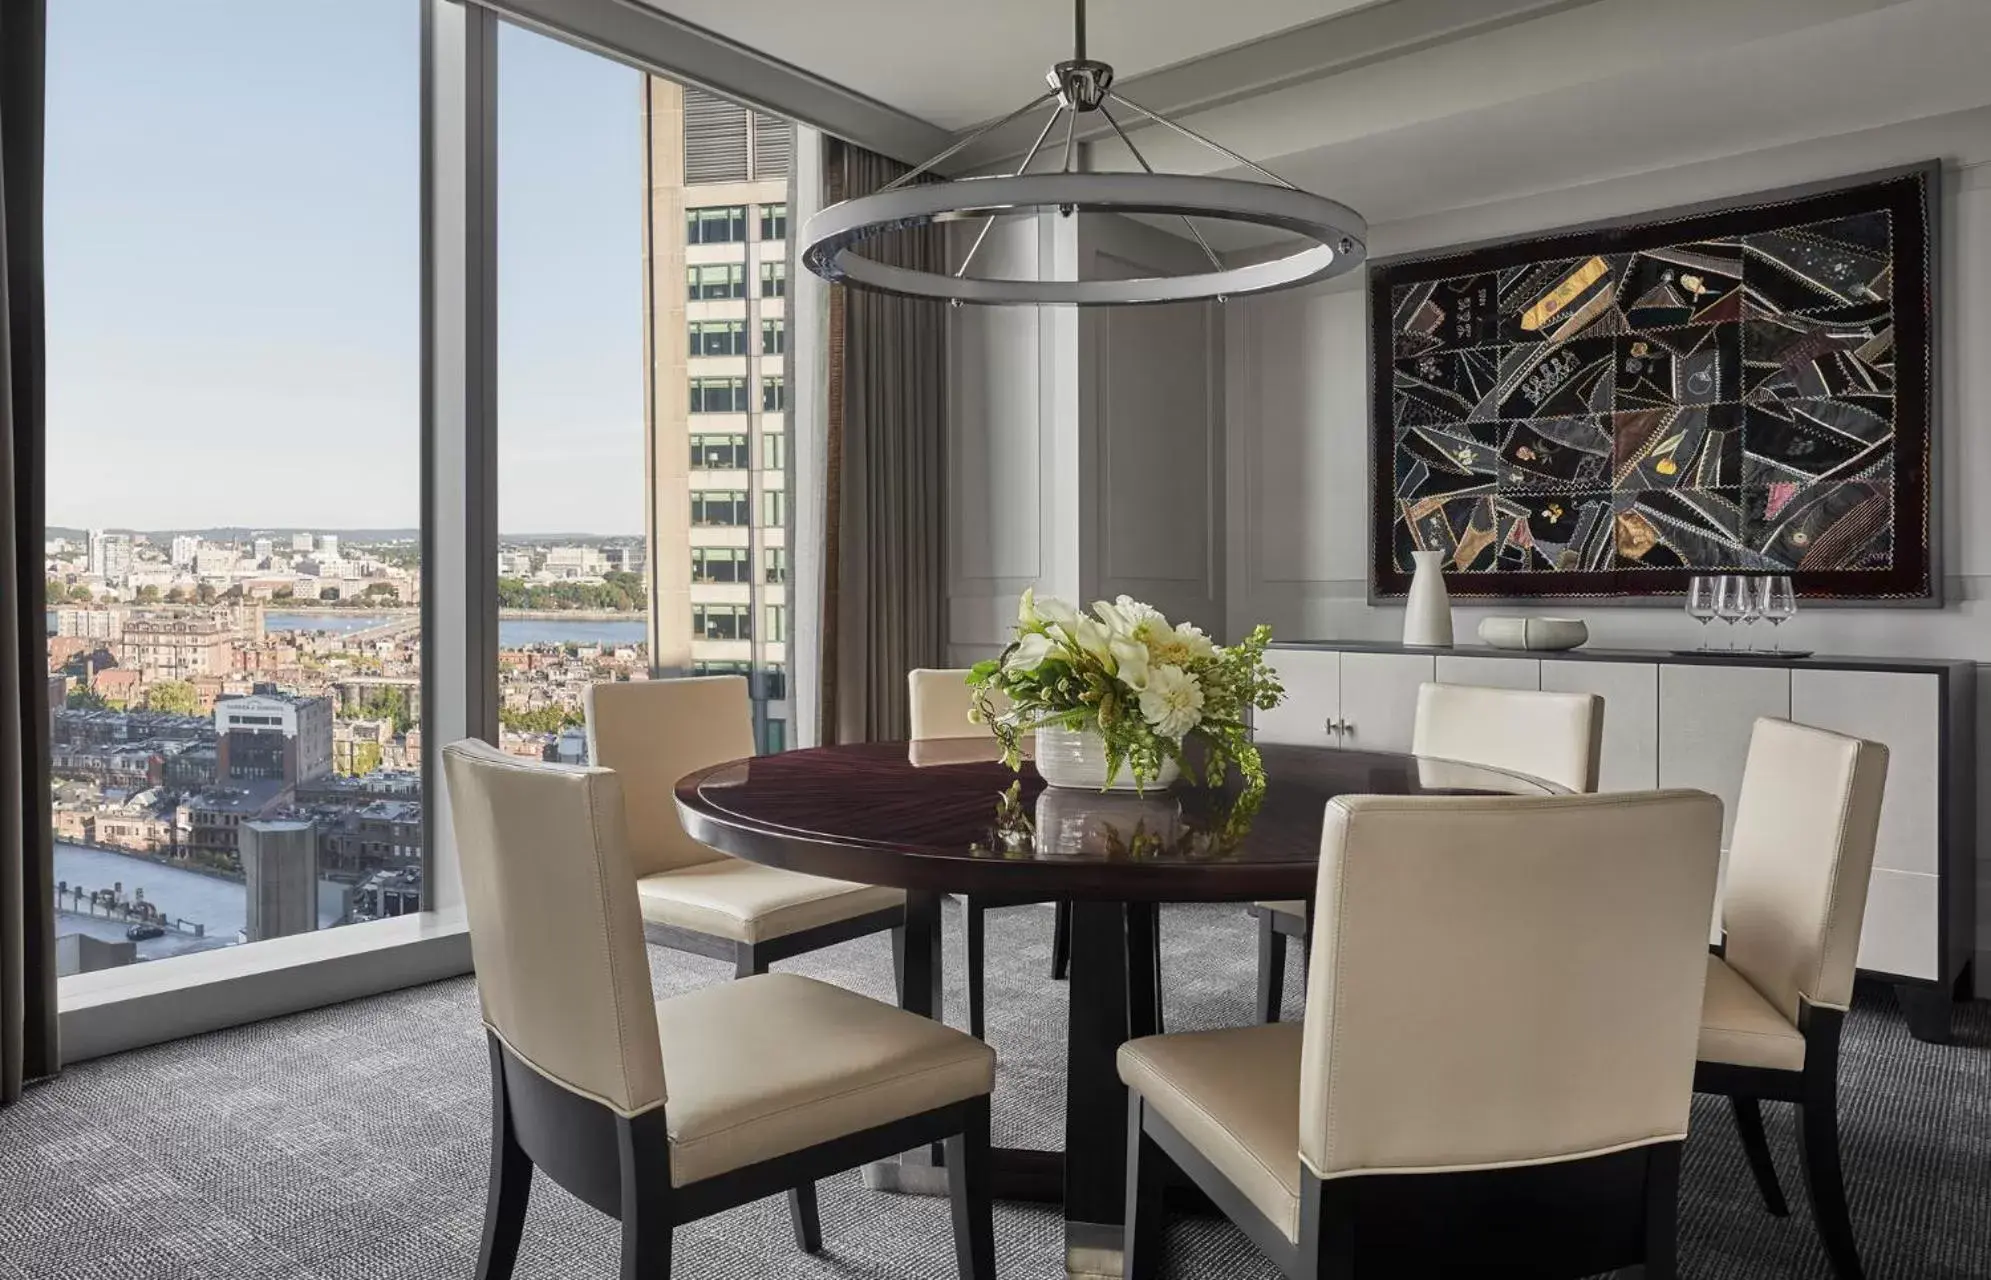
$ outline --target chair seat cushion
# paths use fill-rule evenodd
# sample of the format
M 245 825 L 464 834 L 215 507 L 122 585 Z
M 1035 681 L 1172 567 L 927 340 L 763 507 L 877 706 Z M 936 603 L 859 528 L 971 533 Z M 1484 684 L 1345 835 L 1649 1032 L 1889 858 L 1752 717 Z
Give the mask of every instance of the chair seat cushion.
M 957 1030 L 836 986 L 789 974 L 767 974 L 716 985 L 657 1003 L 674 1185 L 683 1185 L 991 1092 L 996 1058 L 989 1046 Z
M 1207 1158 L 1268 1219 L 1290 1239 L 1298 1239 L 1300 1185 L 1299 1120 L 1302 1026 L 1288 1022 L 1242 1028 L 1147 1037 L 1125 1043 L 1117 1053 L 1120 1079 Z
M 1253 904 L 1258 908 L 1305 919 L 1308 913 L 1308 904 L 1302 900 L 1287 900 L 1283 901 L 1264 901 Z
M 636 884 L 644 920 L 750 944 L 904 905 L 904 890 L 831 880 L 726 857 L 639 878 Z
M 1796 1071 L 1802 1070 L 1805 1057 L 1805 1040 L 1797 1028 L 1790 1023 L 1741 975 L 1718 956 L 1709 955 L 1698 1051 L 1699 1061 Z

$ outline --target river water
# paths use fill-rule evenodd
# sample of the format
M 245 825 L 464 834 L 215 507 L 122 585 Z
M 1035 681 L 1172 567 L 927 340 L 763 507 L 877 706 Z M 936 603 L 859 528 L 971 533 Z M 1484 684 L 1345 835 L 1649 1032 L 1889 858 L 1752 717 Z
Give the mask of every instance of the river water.
M 529 619 L 500 619 L 499 630 L 500 647 L 514 648 L 537 644 L 598 643 L 612 646 L 644 644 L 647 640 L 647 622 L 641 618 L 622 620 L 537 618 Z M 325 612 L 265 612 L 266 631 L 294 630 L 344 634 L 385 624 L 400 615 L 367 613 Z

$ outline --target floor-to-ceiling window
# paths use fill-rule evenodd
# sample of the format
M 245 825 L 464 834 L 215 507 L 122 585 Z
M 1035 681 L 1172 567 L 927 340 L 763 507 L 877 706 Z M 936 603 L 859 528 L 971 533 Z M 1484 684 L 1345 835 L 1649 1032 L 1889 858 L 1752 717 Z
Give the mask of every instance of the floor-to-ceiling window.
M 79 973 L 415 912 L 424 905 L 420 591 L 420 9 L 417 1 L 51 0 L 49 7 L 47 179 L 48 520 L 46 556 L 52 795 L 62 972 Z
M 788 544 L 785 297 L 791 128 L 729 102 L 518 28 L 504 27 L 499 41 L 499 365 L 500 687 L 505 746 L 519 754 L 579 760 L 582 691 L 593 681 L 704 673 L 748 674 L 762 747 L 775 750 L 788 743 L 786 573 L 753 569 L 784 562 Z

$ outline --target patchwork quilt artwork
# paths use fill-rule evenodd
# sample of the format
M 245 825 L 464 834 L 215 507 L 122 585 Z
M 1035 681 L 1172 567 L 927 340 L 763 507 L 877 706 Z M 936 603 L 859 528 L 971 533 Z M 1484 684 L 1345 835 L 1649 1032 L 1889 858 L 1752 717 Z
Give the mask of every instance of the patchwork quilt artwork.
M 1415 549 L 1445 550 L 1448 590 L 1459 597 L 1641 597 L 1682 593 L 1695 573 L 1788 573 L 1802 597 L 1935 602 L 1932 430 L 1932 168 L 1855 186 L 1431 256 L 1371 266 L 1373 593 L 1381 599 L 1406 593 Z

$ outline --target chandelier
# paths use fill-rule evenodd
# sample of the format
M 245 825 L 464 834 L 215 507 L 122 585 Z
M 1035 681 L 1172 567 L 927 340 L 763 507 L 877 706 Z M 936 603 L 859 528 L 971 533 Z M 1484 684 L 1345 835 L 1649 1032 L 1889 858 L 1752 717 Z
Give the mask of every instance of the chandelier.
M 1054 65 L 1045 77 L 1050 90 L 967 136 L 873 194 L 839 202 L 812 215 L 803 226 L 802 261 L 825 280 L 890 294 L 977 304 L 1122 305 L 1210 300 L 1258 293 L 1315 282 L 1351 271 L 1365 259 L 1366 222 L 1346 205 L 1309 193 L 1207 137 L 1113 91 L 1114 68 L 1085 56 L 1086 0 L 1075 0 L 1074 57 Z M 1065 216 L 1089 212 L 1178 217 L 1201 249 L 1211 270 L 1190 275 L 1098 280 L 1032 280 L 969 275 L 997 216 L 1053 209 Z M 857 252 L 864 243 L 888 232 L 974 218 L 985 220 L 960 265 L 949 275 L 890 265 Z M 1263 177 L 1261 181 L 1156 172 L 1123 129 L 1115 106 L 1174 131 Z M 1019 167 L 1012 174 L 916 184 L 919 178 L 994 130 L 1040 109 L 1048 102 L 1052 110 Z M 1191 218 L 1240 223 L 1297 235 L 1311 243 L 1277 260 L 1231 268 L 1224 264 Z M 1139 171 L 1074 171 L 1073 166 L 1079 119 L 1096 113 L 1139 165 Z M 1064 160 L 1057 171 L 1030 171 L 1062 119 Z

